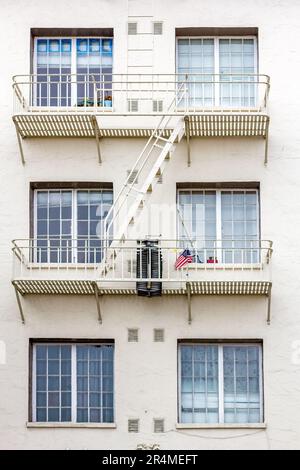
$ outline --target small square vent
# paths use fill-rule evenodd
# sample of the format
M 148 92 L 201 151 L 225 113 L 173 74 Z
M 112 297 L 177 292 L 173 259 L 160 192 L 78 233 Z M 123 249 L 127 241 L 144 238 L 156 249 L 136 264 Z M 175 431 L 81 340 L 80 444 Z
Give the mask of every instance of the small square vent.
M 128 342 L 138 342 L 138 329 L 134 328 L 136 329 L 130 328 L 132 329 L 128 329 Z
M 138 108 L 139 108 L 138 104 L 138 100 L 136 99 L 129 99 L 128 102 L 128 112 L 138 112 Z
M 164 433 L 164 419 L 154 419 L 154 432 L 157 433 Z
M 156 35 L 162 35 L 163 33 L 163 23 L 161 22 L 154 22 L 153 25 L 153 34 Z
M 154 329 L 154 342 L 164 342 L 164 329 Z
M 129 185 L 130 184 L 134 183 L 134 184 L 138 183 L 138 179 L 137 176 L 138 170 L 133 170 L 135 171 L 129 170 L 127 170 L 127 176 Z
M 129 419 L 128 422 L 128 432 L 131 433 L 138 433 L 139 431 L 139 419 Z
M 129 22 L 128 25 L 128 35 L 137 35 L 137 22 Z
M 161 100 L 153 100 L 153 112 L 163 112 L 163 101 Z

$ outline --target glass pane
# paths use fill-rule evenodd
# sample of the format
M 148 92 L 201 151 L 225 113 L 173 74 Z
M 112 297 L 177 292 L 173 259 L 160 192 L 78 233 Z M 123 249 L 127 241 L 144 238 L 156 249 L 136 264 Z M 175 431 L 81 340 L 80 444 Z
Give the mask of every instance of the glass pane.
M 35 79 L 33 83 L 32 97 L 33 101 L 32 105 L 39 106 L 53 106 L 58 107 L 71 105 L 71 69 L 72 41 L 68 38 L 60 39 L 37 39 L 36 44 L 36 54 L 37 58 L 36 73 Z
M 260 409 L 262 405 L 260 396 L 261 396 L 259 376 L 260 372 L 260 363 L 259 346 L 244 346 L 223 346 L 224 380 L 224 403 L 225 423 L 240 423 L 261 422 Z
M 223 262 L 228 264 L 231 263 L 255 263 L 259 262 L 259 244 L 258 193 L 255 191 L 222 191 L 221 196 L 222 232 L 222 243 L 223 249 L 222 254 Z
M 184 73 L 184 75 L 188 75 L 188 87 L 189 107 L 200 109 L 210 106 L 214 103 L 214 87 L 212 83 L 214 70 L 214 42 L 212 39 L 200 38 L 191 38 L 187 39 L 179 39 L 177 45 L 177 55 L 178 59 L 177 68 L 177 73 Z M 179 102 L 178 107 L 184 104 Z
M 220 104 L 226 107 L 252 107 L 256 105 L 256 88 L 254 83 L 255 63 L 254 39 L 230 39 L 219 39 L 219 57 L 220 71 L 219 69 L 221 83 L 220 86 Z
M 36 399 L 36 421 L 71 421 L 71 380 L 70 376 L 66 377 L 63 374 L 63 370 L 62 363 L 68 363 L 71 367 L 71 346 L 65 345 L 40 345 L 35 345 L 36 359 L 36 375 L 35 379 Z M 69 393 L 64 393 L 63 390 L 69 390 Z
M 77 422 L 113 422 L 113 417 L 113 346 L 109 345 L 77 345 L 76 349 L 77 357 Z
M 179 234 L 182 248 L 187 249 L 193 254 L 194 262 L 202 263 L 206 262 L 210 257 L 214 257 L 214 253 L 210 248 L 215 247 L 216 233 L 216 191 L 199 190 L 181 191 L 178 192 L 178 214 Z
M 82 106 L 87 107 L 96 105 L 102 107 L 112 107 L 112 70 L 113 40 L 110 38 L 78 38 L 76 47 L 77 55 L 76 63 L 77 73 L 77 106 Z M 95 87 L 97 91 L 95 93 Z

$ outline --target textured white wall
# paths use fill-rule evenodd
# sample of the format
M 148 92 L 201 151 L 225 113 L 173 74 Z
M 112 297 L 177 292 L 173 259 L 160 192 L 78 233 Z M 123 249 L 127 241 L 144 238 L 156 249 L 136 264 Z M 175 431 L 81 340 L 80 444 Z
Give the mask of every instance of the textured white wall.
M 164 21 L 163 41 L 159 38 L 154 52 L 153 67 L 156 72 L 175 72 L 175 27 L 186 26 L 259 27 L 259 72 L 271 75 L 269 164 L 266 169 L 263 164 L 264 141 L 245 139 L 196 139 L 192 141 L 192 167 L 186 166 L 186 146 L 181 142 L 164 176 L 164 184 L 157 187 L 155 198 L 171 204 L 175 202 L 175 184 L 179 181 L 259 181 L 261 185 L 261 210 L 262 238 L 274 240 L 272 314 L 271 326 L 266 325 L 266 300 L 262 298 L 193 298 L 193 325 L 187 324 L 187 305 L 184 298 L 151 299 L 129 298 L 103 298 L 103 326 L 97 324 L 95 301 L 91 298 L 57 297 L 29 297 L 23 301 L 26 325 L 21 324 L 11 281 L 11 239 L 29 237 L 29 182 L 34 181 L 112 181 L 117 191 L 143 144 L 143 140 L 107 139 L 102 142 L 104 161 L 102 166 L 98 166 L 95 142 L 68 139 L 58 140 L 29 140 L 24 143 L 26 166 L 21 165 L 12 119 L 11 75 L 29 73 L 30 27 L 114 27 L 114 72 L 127 72 L 126 41 L 127 1 L 81 0 L 53 0 L 49 3 L 36 0 L 2 0 L 0 7 L 0 53 L 1 61 L 0 84 L 0 161 L 1 183 L 0 216 L 0 340 L 6 343 L 6 363 L 0 363 L 0 448 L 135 448 L 138 443 L 159 443 L 162 448 L 259 448 L 300 448 L 300 366 L 292 362 L 293 342 L 300 339 L 299 307 L 300 303 L 299 279 L 300 197 L 299 71 L 300 7 L 298 0 L 255 0 L 251 2 L 212 0 L 171 0 L 147 2 L 130 2 L 130 14 L 153 14 L 156 21 Z M 206 430 L 176 431 L 177 387 L 177 364 L 176 347 L 178 338 L 258 338 L 264 340 L 264 379 L 266 430 Z M 28 340 L 35 337 L 90 338 L 115 338 L 116 346 L 115 363 L 116 429 L 27 429 L 28 409 Z M 167 431 L 164 435 L 152 434 L 154 417 L 165 417 Z M 140 417 L 141 434 L 127 434 L 127 419 Z M 140 343 L 127 344 L 127 328 L 140 328 Z M 165 328 L 166 339 L 165 343 L 153 343 L 153 328 Z

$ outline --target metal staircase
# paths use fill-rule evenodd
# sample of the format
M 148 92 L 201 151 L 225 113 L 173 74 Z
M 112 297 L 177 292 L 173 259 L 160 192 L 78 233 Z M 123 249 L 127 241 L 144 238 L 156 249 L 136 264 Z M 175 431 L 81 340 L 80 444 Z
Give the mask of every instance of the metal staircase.
M 108 213 L 103 221 L 102 230 L 104 245 L 103 250 L 104 255 L 99 268 L 100 277 L 107 273 L 115 259 L 121 242 L 128 238 L 128 232 L 130 228 L 136 221 L 161 176 L 175 149 L 176 143 L 179 143 L 185 132 L 185 125 L 183 116 L 174 116 L 177 105 L 186 99 L 187 93 L 186 84 L 182 83 L 178 89 L 175 97 L 164 115 L 160 118 L 159 122 L 137 159 L 127 178 Z

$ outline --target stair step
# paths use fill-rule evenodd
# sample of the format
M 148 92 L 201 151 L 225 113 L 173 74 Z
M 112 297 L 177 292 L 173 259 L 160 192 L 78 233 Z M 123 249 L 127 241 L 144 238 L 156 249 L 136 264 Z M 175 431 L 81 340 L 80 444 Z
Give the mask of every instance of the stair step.
M 165 142 L 169 142 L 170 143 L 169 139 L 167 138 L 165 138 L 156 134 L 155 133 L 153 137 L 157 139 L 161 140 Z
M 164 146 L 157 144 L 153 144 L 153 146 L 158 148 L 162 150 L 163 148 L 164 150 Z

